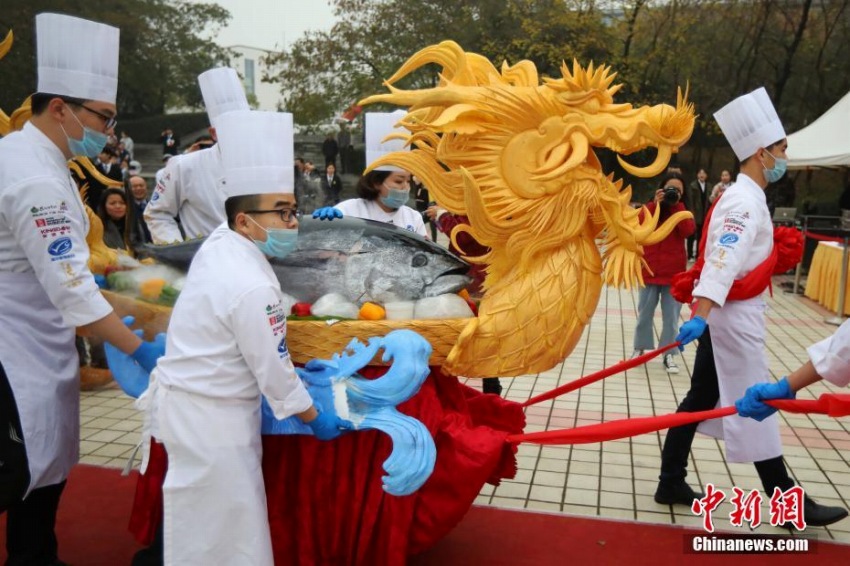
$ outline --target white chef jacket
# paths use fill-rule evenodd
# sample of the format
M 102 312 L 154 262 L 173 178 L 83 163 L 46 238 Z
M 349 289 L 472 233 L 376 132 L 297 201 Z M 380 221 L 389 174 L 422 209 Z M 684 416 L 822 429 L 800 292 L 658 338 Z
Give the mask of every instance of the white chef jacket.
M 698 282 L 693 292 L 693 297 L 705 297 L 722 306 L 734 281 L 744 277 L 769 257 L 773 247 L 773 226 L 767 206 L 764 190 L 745 174 L 739 174 L 735 183 L 728 188 L 714 209 L 708 229 L 705 250 L 705 263 Z
M 764 313 L 766 306 L 761 296 L 743 300 L 726 301 L 733 282 L 744 277 L 770 256 L 773 244 L 773 226 L 766 203 L 764 190 L 745 174 L 739 174 L 735 184 L 728 188 L 713 211 L 706 240 L 705 263 L 693 295 L 710 299 L 719 305 L 710 312 L 708 317 L 714 360 L 718 378 L 719 406 L 728 406 L 744 395 L 747 388 L 755 384 L 767 382 L 770 374 L 764 349 L 765 325 Z M 737 416 L 705 421 L 698 426 L 699 431 L 724 439 L 727 461 L 736 463 L 761 461 L 781 456 L 782 448 L 777 416 L 773 415 L 761 422 Z
M 292 364 L 286 343 L 286 317 L 279 283 L 268 261 L 254 243 L 222 224 L 212 232 L 193 260 L 182 292 L 175 305 L 168 329 L 166 352 L 152 374 L 153 400 L 150 409 L 151 430 L 164 445 L 170 462 L 163 486 L 164 519 L 163 528 L 164 564 L 169 565 L 246 564 L 272 566 L 273 560 L 262 468 L 260 393 L 264 394 L 278 419 L 308 410 L 313 403 Z
M 430 240 L 427 234 L 422 215 L 415 210 L 405 205 L 394 211 L 388 213 L 381 208 L 376 201 L 372 201 L 360 198 L 345 200 L 335 205 L 338 210 L 342 211 L 344 215 L 381 222 L 389 223 L 416 233 Z
M 143 214 L 155 245 L 184 241 L 175 218 L 178 214 L 187 239 L 192 239 L 207 236 L 226 219 L 224 204 L 226 198 L 224 190 L 224 176 L 220 152 L 217 146 L 170 158 L 161 177 Z
M 310 409 L 312 400 L 294 370 L 286 344 L 286 314 L 283 307 L 283 294 L 270 263 L 254 243 L 230 229 L 225 223 L 214 230 L 195 255 L 184 286 L 172 312 L 167 334 L 166 353 L 159 361 L 154 373 L 161 385 L 208 397 L 227 399 L 259 400 L 260 392 L 264 394 L 279 419 Z
M 818 374 L 828 381 L 839 386 L 847 386 L 850 382 L 850 320 L 846 320 L 833 335 L 811 346 L 807 350 L 811 360 Z
M 113 309 L 100 293 L 88 268 L 89 251 L 85 239 L 89 226 L 88 218 L 62 151 L 30 122 L 22 130 L 0 139 L 0 360 L 7 374 L 21 419 L 31 476 L 30 489 L 56 484 L 65 478 L 78 457 L 79 423 L 79 364 L 74 342 L 75 327 L 90 324 L 108 315 Z

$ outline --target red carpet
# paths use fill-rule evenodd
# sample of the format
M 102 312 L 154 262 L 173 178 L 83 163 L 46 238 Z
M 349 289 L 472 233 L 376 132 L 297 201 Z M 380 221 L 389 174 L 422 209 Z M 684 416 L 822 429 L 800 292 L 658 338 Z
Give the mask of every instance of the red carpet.
M 820 566 L 850 564 L 850 546 L 818 542 L 813 552 L 806 555 L 697 555 L 684 553 L 684 535 L 696 532 L 675 527 L 574 517 L 482 507 L 473 507 L 457 528 L 433 549 L 409 560 L 410 566 L 499 565 L 558 565 L 585 566 L 605 564 L 633 566 L 647 564 L 662 566 L 670 564 L 728 564 L 731 560 L 749 564 L 794 565 L 811 563 Z M 126 530 L 137 476 L 121 477 L 119 470 L 80 465 L 73 470 L 60 507 L 58 523 L 60 557 L 74 566 L 127 566 L 134 552 L 139 548 Z M 5 561 L 5 517 L 0 515 L 0 563 Z
M 607 565 L 626 566 L 652 565 L 657 566 L 692 564 L 721 566 L 737 562 L 748 566 L 756 564 L 775 566 L 812 564 L 817 566 L 850 564 L 850 546 L 818 542 L 810 554 L 697 555 L 685 552 L 685 535 L 698 533 L 680 527 L 500 509 L 475 505 L 453 532 L 431 550 L 410 559 L 409 566 L 450 565 L 524 566 L 528 565 L 587 566 Z
M 134 553 L 140 548 L 127 529 L 138 474 L 134 472 L 125 478 L 120 475 L 120 470 L 83 465 L 78 465 L 73 469 L 63 494 L 57 518 L 57 535 L 59 543 L 59 557 L 73 566 L 128 566 Z M 6 558 L 5 545 L 5 513 L 0 518 L 0 563 L 4 563 Z

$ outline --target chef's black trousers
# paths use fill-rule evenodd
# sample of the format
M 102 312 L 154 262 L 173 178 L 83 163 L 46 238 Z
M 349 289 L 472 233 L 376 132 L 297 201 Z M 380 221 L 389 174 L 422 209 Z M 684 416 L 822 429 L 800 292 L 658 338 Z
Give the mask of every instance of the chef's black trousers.
M 16 403 L 4 369 L 0 362 L 0 513 L 6 512 L 6 545 L 8 558 L 5 566 L 45 566 L 57 563 L 57 541 L 55 533 L 56 514 L 65 482 L 32 490 L 24 500 L 23 497 L 30 482 L 30 475 L 24 438 Z
M 690 389 L 678 407 L 677 412 L 694 412 L 714 409 L 719 399 L 718 379 L 709 329 L 708 327 L 698 342 Z M 676 483 L 684 480 L 686 476 L 687 459 L 699 423 L 693 423 L 672 428 L 669 430 L 663 446 L 661 472 L 659 478 L 662 483 Z M 781 456 L 753 463 L 768 495 L 772 495 L 774 486 L 785 491 L 794 485 Z

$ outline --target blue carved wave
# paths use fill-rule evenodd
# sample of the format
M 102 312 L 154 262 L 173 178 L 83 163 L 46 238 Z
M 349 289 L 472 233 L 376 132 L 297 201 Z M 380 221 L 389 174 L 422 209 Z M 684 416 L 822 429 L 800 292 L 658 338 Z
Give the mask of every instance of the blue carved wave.
M 432 473 L 436 459 L 436 449 L 433 439 L 425 426 L 417 420 L 398 411 L 395 407 L 416 394 L 429 373 L 428 362 L 432 348 L 425 338 L 410 330 L 396 330 L 383 337 L 370 338 L 366 345 L 354 339 L 342 354 L 335 354 L 331 360 L 314 359 L 297 371 L 318 408 L 323 411 L 335 411 L 334 391 L 344 395 L 349 414 L 347 418 L 354 423 L 355 430 L 376 429 L 388 434 L 393 442 L 392 452 L 382 466 L 387 475 L 382 478 L 384 490 L 393 495 L 408 495 L 421 487 Z M 264 398 L 262 412 L 262 434 L 311 434 L 310 429 L 295 416 L 277 421 Z M 393 362 L 384 376 L 371 380 L 362 378 L 356 372 L 368 365 L 382 347 L 384 351 L 382 358 L 384 362 Z

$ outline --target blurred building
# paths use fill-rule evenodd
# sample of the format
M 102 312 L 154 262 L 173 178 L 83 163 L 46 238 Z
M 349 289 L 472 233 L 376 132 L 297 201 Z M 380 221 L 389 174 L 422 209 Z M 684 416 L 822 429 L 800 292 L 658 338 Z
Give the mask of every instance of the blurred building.
M 272 53 L 271 51 L 243 45 L 235 45 L 227 47 L 232 50 L 234 55 L 229 64 L 235 69 L 242 79 L 246 94 L 249 102 L 255 109 L 267 111 L 277 111 L 283 103 L 283 97 L 280 91 L 280 85 L 261 81 L 268 68 L 263 62 L 265 57 Z

